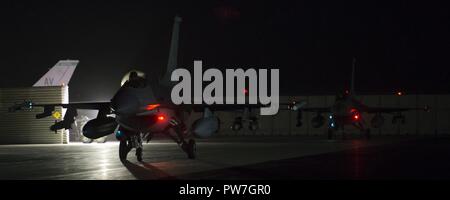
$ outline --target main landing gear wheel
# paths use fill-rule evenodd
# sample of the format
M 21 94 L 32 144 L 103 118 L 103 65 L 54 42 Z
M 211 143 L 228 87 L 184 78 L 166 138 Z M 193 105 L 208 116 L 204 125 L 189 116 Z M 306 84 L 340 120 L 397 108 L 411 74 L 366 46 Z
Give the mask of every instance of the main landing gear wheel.
M 82 135 L 81 137 L 83 138 L 81 139 L 83 143 L 87 143 L 85 144 L 89 143 L 92 143 L 93 141 L 93 139 L 88 138 Z
M 194 139 L 190 139 L 188 143 L 183 143 L 183 148 L 185 152 L 186 152 L 189 159 L 195 159 L 196 157 L 196 144 Z
M 105 136 L 106 137 L 102 137 L 95 140 L 97 143 L 105 143 L 107 141 L 107 137 Z
M 170 122 L 172 126 L 172 127 L 176 134 L 178 138 L 174 137 L 172 138 L 176 143 L 180 145 L 181 149 L 185 152 L 186 152 L 189 159 L 195 159 L 196 157 L 196 144 L 194 139 L 189 139 L 188 143 L 184 138 L 184 133 L 182 129 L 181 123 L 176 120 L 177 119 L 172 119 Z
M 141 162 L 143 161 L 142 156 L 143 152 L 142 154 L 142 148 L 137 148 L 136 151 L 136 156 L 138 161 Z
M 131 149 L 130 144 L 126 141 L 128 140 L 121 140 L 119 146 L 119 157 L 122 162 L 127 160 L 127 155 Z
M 106 141 L 106 136 L 104 137 L 100 137 L 102 138 L 95 139 L 95 142 L 100 143 L 105 143 Z

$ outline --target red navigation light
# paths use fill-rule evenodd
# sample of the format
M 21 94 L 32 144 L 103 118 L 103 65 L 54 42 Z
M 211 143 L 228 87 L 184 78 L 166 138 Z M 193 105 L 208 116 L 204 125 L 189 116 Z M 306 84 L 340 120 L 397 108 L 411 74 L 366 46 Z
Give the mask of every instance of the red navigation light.
M 165 117 L 161 115 L 159 115 L 158 117 L 157 115 L 157 120 L 160 121 L 164 121 L 165 119 Z
M 346 89 L 345 94 L 349 94 L 349 90 L 347 90 Z
M 247 88 L 246 90 L 245 88 L 243 91 L 244 94 L 247 94 L 248 92 Z
M 354 108 L 353 107 L 350 111 L 350 112 L 352 116 L 355 121 L 359 120 L 360 117 L 359 114 L 358 110 Z
M 146 106 L 146 110 L 152 110 L 160 106 L 160 104 L 150 104 Z

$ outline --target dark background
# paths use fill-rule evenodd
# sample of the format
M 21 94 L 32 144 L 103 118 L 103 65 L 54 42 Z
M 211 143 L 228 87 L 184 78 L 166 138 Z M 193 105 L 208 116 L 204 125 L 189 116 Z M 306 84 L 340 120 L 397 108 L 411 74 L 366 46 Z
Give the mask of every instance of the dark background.
M 80 63 L 70 83 L 70 101 L 109 100 L 119 87 L 122 76 L 130 69 L 139 69 L 154 77 L 160 74 L 166 67 L 174 15 L 179 14 L 183 17 L 180 35 L 179 67 L 192 68 L 194 58 L 203 60 L 204 67 L 227 68 L 280 68 L 281 94 L 332 94 L 349 86 L 352 58 L 357 57 L 356 88 L 359 93 L 376 93 L 391 94 L 400 89 L 407 93 L 449 93 L 450 85 L 449 52 L 450 42 L 449 7 L 445 2 L 429 1 L 418 2 L 408 1 L 335 1 L 331 0 L 305 1 L 247 1 L 229 0 L 181 1 L 147 1 L 1 1 L 1 34 L 0 87 L 27 87 L 32 85 L 60 59 L 79 59 Z

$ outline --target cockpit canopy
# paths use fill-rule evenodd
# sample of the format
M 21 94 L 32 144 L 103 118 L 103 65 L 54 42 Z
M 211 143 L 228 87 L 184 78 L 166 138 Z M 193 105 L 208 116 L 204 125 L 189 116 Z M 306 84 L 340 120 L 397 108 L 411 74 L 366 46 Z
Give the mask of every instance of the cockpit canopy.
M 123 85 L 125 84 L 129 85 L 133 87 L 145 86 L 146 82 L 146 75 L 144 72 L 137 70 L 132 70 L 130 71 L 124 75 L 121 81 L 121 86 L 125 86 Z

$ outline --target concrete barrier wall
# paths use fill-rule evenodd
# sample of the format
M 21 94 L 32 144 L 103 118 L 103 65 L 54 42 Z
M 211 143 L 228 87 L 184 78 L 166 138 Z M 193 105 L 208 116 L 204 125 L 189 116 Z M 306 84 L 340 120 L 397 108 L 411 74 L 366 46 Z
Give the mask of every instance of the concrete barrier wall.
M 33 100 L 33 102 L 43 104 L 48 103 L 63 103 L 68 102 L 68 87 L 39 87 L 17 88 L 0 88 L 0 144 L 57 144 L 68 143 L 68 136 L 69 132 L 66 130 L 58 130 L 56 135 L 49 127 L 54 124 L 54 119 L 50 117 L 40 119 L 36 119 L 35 115 L 43 112 L 43 108 L 36 108 L 31 110 L 9 113 L 8 108 L 16 103 L 20 103 L 26 100 Z M 62 112 L 63 115 L 65 111 L 60 107 L 55 107 L 55 111 Z

